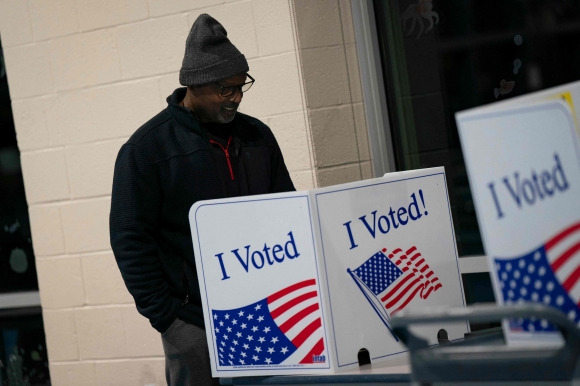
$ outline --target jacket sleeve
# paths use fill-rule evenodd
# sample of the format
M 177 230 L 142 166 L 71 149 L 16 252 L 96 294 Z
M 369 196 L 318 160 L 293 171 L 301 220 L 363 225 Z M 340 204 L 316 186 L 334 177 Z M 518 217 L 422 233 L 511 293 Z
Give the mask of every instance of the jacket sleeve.
M 165 331 L 174 320 L 181 306 L 181 300 L 170 295 L 168 285 L 164 277 L 159 259 L 157 242 L 162 193 L 154 166 L 140 152 L 134 144 L 125 144 L 119 151 L 115 165 L 109 222 L 110 230 L 110 242 L 118 265 L 127 288 L 134 298 L 138 311 L 150 320 L 153 327 L 161 332 Z
M 271 130 L 268 128 L 270 132 L 272 144 L 271 145 L 273 150 L 271 162 L 271 193 L 292 191 L 296 191 L 288 171 L 280 148 Z

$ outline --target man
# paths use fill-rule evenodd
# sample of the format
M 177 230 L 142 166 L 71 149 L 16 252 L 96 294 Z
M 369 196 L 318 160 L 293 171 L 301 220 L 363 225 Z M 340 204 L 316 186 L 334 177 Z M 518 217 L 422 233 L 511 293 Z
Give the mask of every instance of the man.
M 120 150 L 115 164 L 110 219 L 111 246 L 126 285 L 135 300 L 138 311 L 161 333 L 166 362 L 166 377 L 169 385 L 201 385 L 218 383 L 211 376 L 198 281 L 188 220 L 189 209 L 196 201 L 209 199 L 295 190 L 276 140 L 268 127 L 257 119 L 237 112 L 243 94 L 254 84 L 246 59 L 230 41 L 223 26 L 209 15 L 203 14 L 195 21 L 187 38 L 185 53 L 179 79 L 184 88 L 177 89 L 167 99 L 168 106 L 136 131 Z M 229 221 L 225 218 L 215 221 Z

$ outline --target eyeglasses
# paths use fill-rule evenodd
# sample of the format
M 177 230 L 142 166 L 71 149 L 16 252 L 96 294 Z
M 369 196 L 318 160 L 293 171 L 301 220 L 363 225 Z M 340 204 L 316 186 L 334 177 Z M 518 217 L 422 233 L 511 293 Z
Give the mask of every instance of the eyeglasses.
M 235 94 L 247 92 L 251 88 L 255 81 L 256 80 L 249 75 L 250 74 L 246 74 L 250 81 L 245 83 L 241 85 L 229 86 L 225 87 L 220 85 L 216 83 L 220 90 L 220 96 L 225 98 L 234 96 Z

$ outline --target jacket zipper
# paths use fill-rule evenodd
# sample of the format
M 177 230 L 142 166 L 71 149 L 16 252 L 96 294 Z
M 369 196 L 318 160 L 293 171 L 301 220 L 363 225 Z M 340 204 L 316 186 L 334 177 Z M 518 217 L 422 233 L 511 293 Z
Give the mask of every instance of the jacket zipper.
M 226 159 L 228 166 L 230 174 L 231 180 L 235 180 L 232 166 L 230 158 L 229 147 L 232 141 L 232 136 L 229 136 L 227 144 L 225 148 L 223 145 L 216 141 L 210 139 L 210 143 L 218 145 L 223 151 L 225 154 Z

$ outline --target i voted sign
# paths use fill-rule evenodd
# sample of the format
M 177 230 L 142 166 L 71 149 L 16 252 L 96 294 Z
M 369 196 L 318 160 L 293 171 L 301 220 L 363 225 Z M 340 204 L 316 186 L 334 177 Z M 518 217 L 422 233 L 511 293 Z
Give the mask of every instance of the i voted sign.
M 213 376 L 255 375 L 264 373 L 277 374 L 286 372 L 306 374 L 328 370 L 330 366 L 328 359 L 328 340 L 324 325 L 325 317 L 321 303 L 321 283 L 318 273 L 315 244 L 310 216 L 310 207 L 307 194 L 295 192 L 199 202 L 190 211 L 195 257 L 204 308 L 204 314 Z
M 542 303 L 559 309 L 571 320 L 580 325 L 580 150 L 574 120 L 568 104 L 559 100 L 515 106 L 505 103 L 458 113 L 456 118 L 484 245 L 489 261 L 496 299 L 502 304 L 515 304 L 525 302 Z M 505 322 L 506 336 L 510 342 L 535 343 L 542 341 L 552 342 L 558 340 L 553 326 L 543 320 L 514 320 Z

